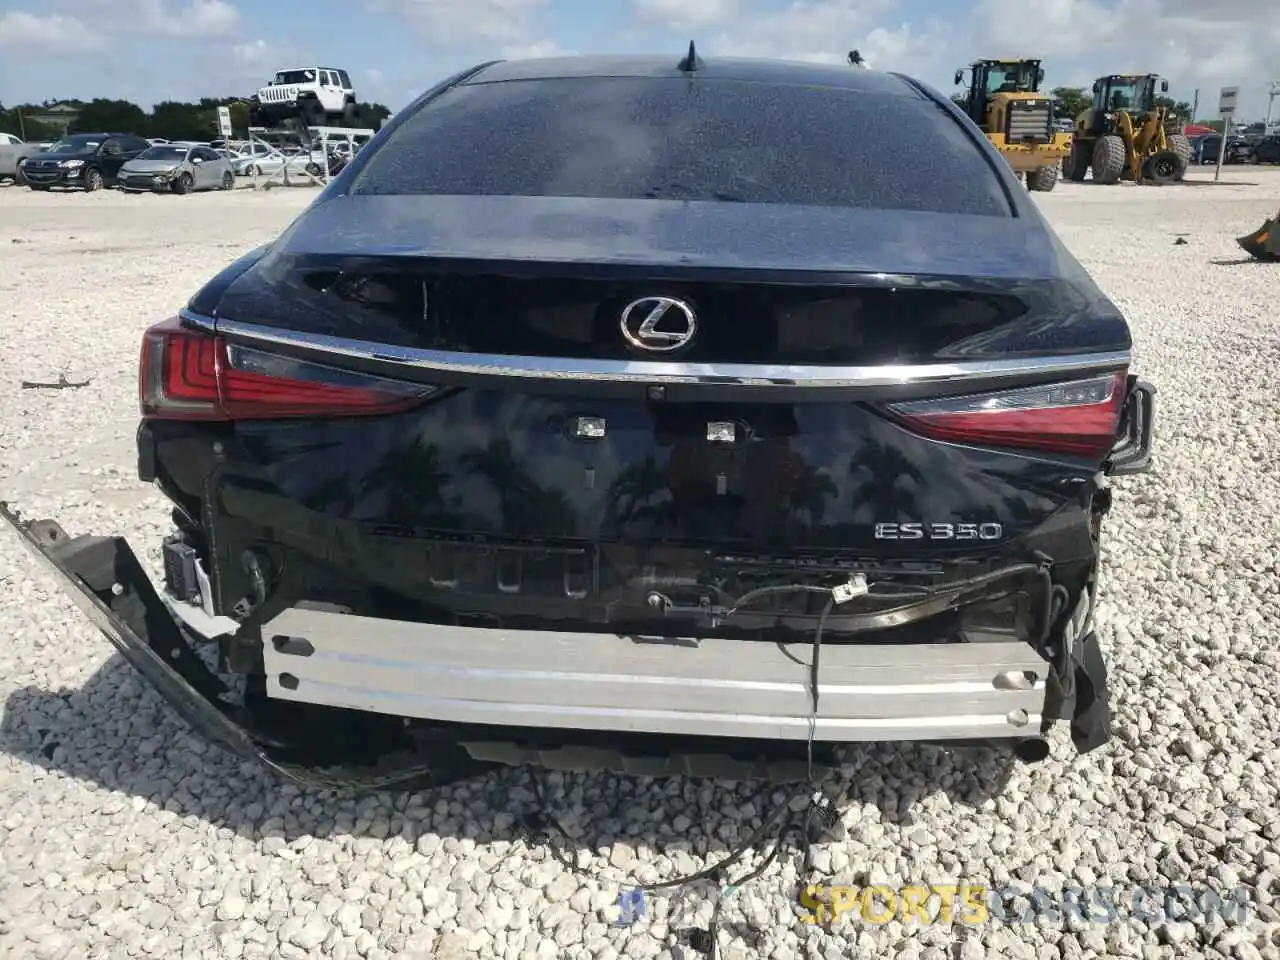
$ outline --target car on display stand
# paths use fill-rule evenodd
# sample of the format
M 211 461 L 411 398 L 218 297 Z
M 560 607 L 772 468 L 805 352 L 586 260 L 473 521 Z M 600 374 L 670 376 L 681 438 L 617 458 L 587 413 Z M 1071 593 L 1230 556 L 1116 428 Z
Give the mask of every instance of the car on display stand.
M 249 126 L 271 127 L 290 121 L 308 127 L 328 125 L 332 126 L 353 127 L 356 120 L 356 94 L 350 78 L 345 70 L 328 67 L 303 67 L 278 71 L 267 85 L 261 88 L 249 100 Z

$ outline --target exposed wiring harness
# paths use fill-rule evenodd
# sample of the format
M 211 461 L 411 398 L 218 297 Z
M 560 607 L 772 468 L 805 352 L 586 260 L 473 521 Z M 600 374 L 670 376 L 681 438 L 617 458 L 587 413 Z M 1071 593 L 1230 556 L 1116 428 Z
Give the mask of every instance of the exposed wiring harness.
M 797 882 L 799 887 L 812 869 L 811 847 L 838 822 L 839 814 L 815 781 L 813 756 L 819 705 L 820 652 L 824 633 L 834 608 L 874 590 L 860 573 L 833 588 L 811 584 L 792 584 L 763 587 L 744 594 L 726 608 L 680 608 L 663 594 L 651 594 L 667 612 L 682 613 L 697 610 L 718 620 L 727 619 L 759 600 L 776 595 L 812 594 L 826 597 L 813 631 L 809 679 L 810 704 L 806 742 L 807 780 L 748 837 L 717 862 L 701 870 L 668 880 L 646 883 L 627 877 L 617 883 L 644 892 L 685 887 L 706 880 L 722 885 L 706 930 L 688 931 L 689 946 L 713 960 L 719 956 L 718 936 L 721 911 L 725 898 L 762 875 L 780 856 L 789 838 L 797 834 L 803 859 Z M 840 620 L 845 632 L 864 632 L 932 615 L 958 602 L 962 595 L 1020 575 L 1038 575 L 1044 587 L 1044 616 L 1039 632 L 1042 647 L 1056 618 L 1057 590 L 1050 575 L 1048 557 L 1040 557 L 1038 563 L 1021 563 L 932 588 L 922 588 L 923 598 L 872 613 L 854 614 Z M 547 844 L 555 858 L 571 873 L 588 873 L 554 843 L 553 832 L 566 839 L 570 836 L 551 810 L 541 784 L 531 768 L 525 768 L 539 809 L 519 816 L 518 824 L 530 838 Z M 726 883 L 727 871 L 772 834 L 775 843 L 757 866 Z M 806 792 L 810 797 L 799 811 L 792 812 L 792 803 Z

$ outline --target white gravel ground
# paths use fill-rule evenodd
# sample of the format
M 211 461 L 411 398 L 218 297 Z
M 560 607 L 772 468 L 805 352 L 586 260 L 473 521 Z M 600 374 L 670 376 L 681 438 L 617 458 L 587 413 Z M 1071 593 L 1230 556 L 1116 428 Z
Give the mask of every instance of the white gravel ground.
M 1234 240 L 1280 206 L 1280 170 L 1228 171 L 1235 184 L 1157 189 L 1065 184 L 1039 199 L 1064 239 L 1129 315 L 1137 342 L 1137 369 L 1159 385 L 1158 461 L 1152 475 L 1121 481 L 1107 531 L 1101 628 L 1115 681 L 1116 741 L 1099 753 L 1075 760 L 1063 735 L 1046 764 L 1005 773 L 999 763 L 913 748 L 856 751 L 831 790 L 842 797 L 844 838 L 818 846 L 813 859 L 835 884 L 929 882 L 1109 886 L 1124 891 L 1116 920 L 876 926 L 851 913 L 828 931 L 799 921 L 787 899 L 796 867 L 778 864 L 726 909 L 725 956 L 913 958 L 1280 957 L 1280 703 L 1280 550 L 1280 338 L 1277 333 L 1280 267 L 1241 262 Z M 710 913 L 710 891 L 650 901 L 643 921 L 616 925 L 619 878 L 682 873 L 751 831 L 774 803 L 757 788 L 705 782 L 653 782 L 600 775 L 550 778 L 552 798 L 585 833 L 579 856 L 601 879 L 569 874 L 540 846 L 510 842 L 509 818 L 488 806 L 488 781 L 437 796 L 385 793 L 358 799 L 295 790 L 202 744 L 88 626 L 6 534 L 0 537 L 0 957 L 641 957 L 662 955 L 674 927 Z M 164 500 L 134 479 L 135 369 L 140 331 L 181 304 L 212 271 L 280 230 L 313 194 L 306 190 L 185 196 L 43 195 L 0 186 L 0 494 L 35 516 L 56 516 L 70 532 L 123 532 L 154 561 L 168 518 Z M 1171 921 L 1157 900 L 1131 901 L 1133 887 L 1179 884 L 1249 893 L 1244 918 Z M 21 390 L 20 381 L 58 379 L 91 380 L 83 390 Z

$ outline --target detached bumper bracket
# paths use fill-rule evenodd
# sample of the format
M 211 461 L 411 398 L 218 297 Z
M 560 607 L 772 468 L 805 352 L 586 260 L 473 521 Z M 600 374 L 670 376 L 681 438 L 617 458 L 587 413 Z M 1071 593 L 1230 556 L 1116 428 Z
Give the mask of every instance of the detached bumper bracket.
M 79 536 L 72 538 L 53 520 L 24 521 L 8 504 L 0 500 L 0 519 L 15 531 L 27 549 L 55 579 L 66 594 L 122 655 L 197 733 L 233 755 L 259 763 L 300 784 L 329 789 L 374 789 L 432 775 L 433 767 L 414 762 L 369 769 L 340 768 L 332 770 L 295 763 L 238 717 L 240 707 L 219 699 L 228 689 L 191 648 L 180 624 L 168 608 L 124 537 Z
M 198 732 L 237 753 L 258 754 L 244 730 L 240 730 L 224 712 L 230 705 L 218 702 L 228 689 L 191 649 L 179 625 L 155 589 L 133 551 L 122 537 L 69 536 L 52 520 L 24 521 L 5 504 L 0 502 L 0 519 L 7 521 L 20 535 L 26 548 L 54 574 L 70 598 L 108 638 L 124 658 L 150 682 Z
M 1106 464 L 1106 472 L 1113 477 L 1147 472 L 1151 466 L 1156 392 L 1156 386 L 1130 375 L 1128 393 L 1120 424 L 1120 436 Z
M 1110 740 L 1112 735 L 1110 701 L 1106 667 L 1097 633 L 1091 632 L 1078 641 L 1077 652 L 1078 659 L 1075 664 L 1074 705 L 1070 728 L 1072 740 L 1079 753 L 1088 753 L 1102 746 Z

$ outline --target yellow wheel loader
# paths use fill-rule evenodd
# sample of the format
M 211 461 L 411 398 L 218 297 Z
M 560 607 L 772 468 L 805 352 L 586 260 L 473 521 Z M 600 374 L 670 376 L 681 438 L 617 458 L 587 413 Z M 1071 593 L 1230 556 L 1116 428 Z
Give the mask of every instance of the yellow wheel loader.
M 981 59 L 955 72 L 955 85 L 963 84 L 966 70 L 970 76 L 966 98 L 961 106 L 1032 191 L 1050 191 L 1056 186 L 1062 163 L 1069 154 L 1071 134 L 1057 132 L 1054 127 L 1052 101 L 1038 90 L 1045 76 L 1039 59 Z
M 1168 91 L 1168 81 L 1154 74 L 1138 75 L 1111 75 L 1094 80 L 1092 106 L 1077 117 L 1067 168 L 1067 178 L 1082 182 L 1090 171 L 1095 183 L 1112 184 L 1123 180 L 1164 184 L 1182 180 L 1192 156 L 1192 148 L 1188 138 L 1174 129 L 1166 108 L 1156 103 L 1157 83 L 1162 94 Z
M 1237 243 L 1252 257 L 1259 260 L 1269 262 L 1280 262 L 1280 210 L 1276 216 L 1265 221 L 1259 229 L 1243 237 L 1237 238 Z

